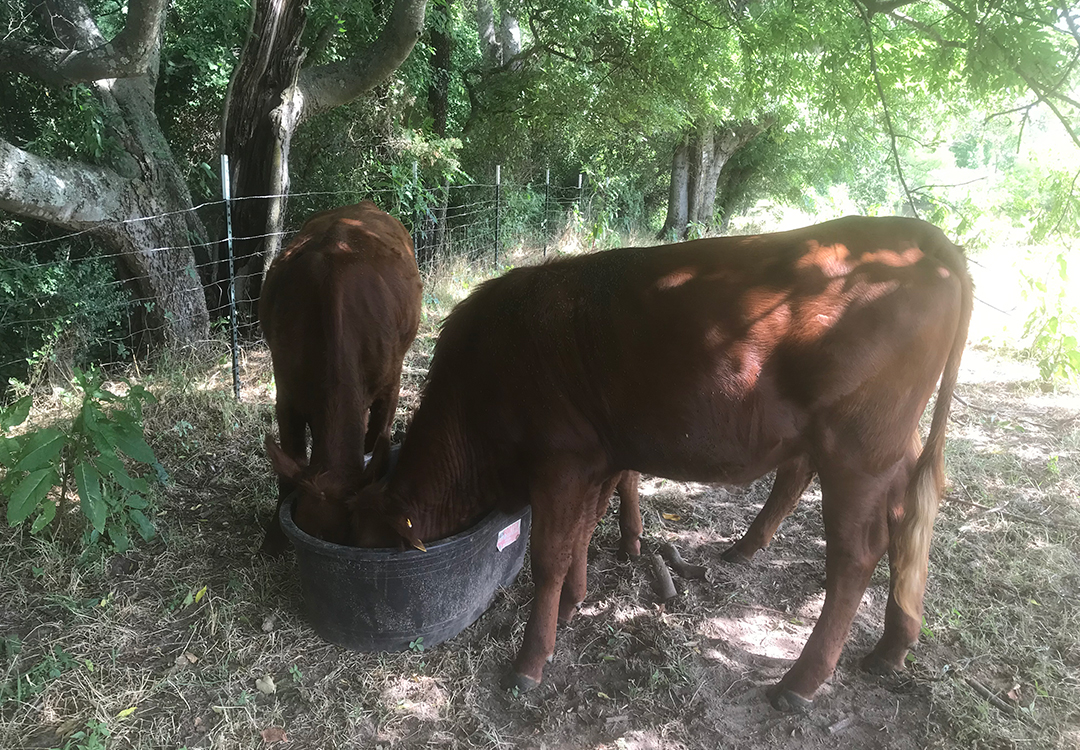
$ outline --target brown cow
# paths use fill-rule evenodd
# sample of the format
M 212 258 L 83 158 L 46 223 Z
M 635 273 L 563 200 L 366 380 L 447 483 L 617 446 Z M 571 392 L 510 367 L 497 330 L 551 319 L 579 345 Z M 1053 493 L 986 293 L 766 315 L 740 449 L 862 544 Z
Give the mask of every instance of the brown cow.
M 585 593 L 588 541 L 621 470 L 633 469 L 679 480 L 743 483 L 805 455 L 820 477 L 826 542 L 826 597 L 821 616 L 800 657 L 769 695 L 777 708 L 803 708 L 834 669 L 854 615 L 877 561 L 888 550 L 892 575 L 883 636 L 865 663 L 876 668 L 900 669 L 919 633 L 930 536 L 944 482 L 943 453 L 946 422 L 970 318 L 972 293 L 963 253 L 936 228 L 914 219 L 849 217 L 786 233 L 702 240 L 654 248 L 621 249 L 512 271 L 481 286 L 447 318 L 435 351 L 421 407 L 416 412 L 393 475 L 352 500 L 357 526 L 395 530 L 415 545 L 467 527 L 493 506 L 533 505 L 532 562 L 536 595 L 512 676 L 519 690 L 537 686 L 554 646 L 557 619 L 569 620 Z M 941 384 L 927 444 L 920 452 L 911 439 L 940 376 Z
M 259 316 L 272 356 L 277 391 L 276 412 L 282 445 L 267 437 L 266 446 L 279 479 L 279 505 L 295 489 L 299 489 L 295 521 L 304 531 L 329 541 L 346 542 L 350 525 L 341 490 L 365 484 L 363 452 L 373 452 L 367 476 L 380 476 L 389 458 L 390 432 L 398 401 L 402 360 L 417 331 L 423 291 L 411 237 L 401 223 L 369 202 L 318 213 L 306 222 L 293 242 L 271 265 L 263 286 Z M 278 555 L 288 545 L 275 512 L 260 551 Z M 306 427 L 311 431 L 311 457 L 307 461 Z

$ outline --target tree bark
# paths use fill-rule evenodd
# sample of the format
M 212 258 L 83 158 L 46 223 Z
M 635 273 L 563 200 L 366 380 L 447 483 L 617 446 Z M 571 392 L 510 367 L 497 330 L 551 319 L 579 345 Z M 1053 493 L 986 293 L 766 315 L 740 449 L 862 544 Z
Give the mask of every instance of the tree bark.
M 673 153 L 667 217 L 660 233 L 660 237 L 666 238 L 685 239 L 688 219 L 689 153 L 690 149 L 689 138 L 684 135 L 677 144 Z
M 105 126 L 121 148 L 107 155 L 108 164 L 101 166 L 37 156 L 0 139 L 0 209 L 74 230 L 87 230 L 116 252 L 122 277 L 133 281 L 138 299 L 148 303 L 147 321 L 154 340 L 173 345 L 194 344 L 209 338 L 209 321 L 204 297 L 196 272 L 192 245 L 205 242 L 206 231 L 192 207 L 189 190 L 156 118 L 154 100 L 165 0 L 131 0 L 126 27 L 111 41 L 104 40 L 83 0 L 50 0 L 38 8 L 56 36 L 57 47 L 0 42 L 0 69 L 19 70 L 46 83 L 90 82 L 102 102 Z
M 449 32 L 450 14 L 453 0 L 444 0 L 441 4 L 442 23 L 434 23 L 431 28 L 430 39 L 433 52 L 431 61 L 432 69 L 432 81 L 428 91 L 428 101 L 433 121 L 432 130 L 437 137 L 446 138 L 449 110 L 449 88 L 452 72 L 452 38 Z M 416 246 L 418 264 L 425 269 L 430 267 L 435 257 L 444 250 L 450 181 L 446 180 L 435 188 L 438 192 L 439 201 L 435 211 L 433 232 L 429 233 L 429 241 Z
M 306 0 L 255 0 L 251 31 L 233 78 L 224 108 L 223 151 L 229 155 L 233 194 L 237 200 L 233 233 L 242 239 L 235 243 L 239 276 L 248 283 L 242 297 L 252 301 L 258 298 L 262 274 L 277 253 L 283 228 L 284 202 L 288 189 L 288 153 L 292 135 L 303 120 L 312 115 L 346 103 L 375 87 L 398 68 L 410 53 L 422 30 L 427 0 L 395 0 L 388 22 L 374 43 L 356 58 L 310 67 L 302 67 L 304 55 L 299 43 L 306 19 Z M 219 282 L 227 280 L 219 272 Z
M 773 124 L 774 118 L 766 117 L 759 121 L 717 126 L 710 123 L 698 124 L 685 134 L 677 147 L 673 158 L 668 213 L 661 235 L 674 236 L 681 240 L 687 238 L 690 224 L 699 225 L 704 232 L 714 228 L 717 184 L 723 169 L 733 155 Z
M 263 271 L 276 255 L 279 248 L 285 195 L 288 189 L 288 148 L 302 104 L 302 96 L 296 89 L 302 58 L 300 41 L 306 22 L 306 0 L 260 0 L 254 4 L 251 26 L 226 98 L 222 131 L 222 149 L 228 156 L 233 203 L 232 212 L 236 277 L 236 299 L 248 301 L 258 299 Z M 215 280 L 216 304 L 222 308 L 227 302 L 227 265 L 219 261 Z
M 719 220 L 717 228 L 720 235 L 725 235 L 729 232 L 731 220 L 735 212 L 743 205 L 747 192 L 747 184 L 757 170 L 756 164 L 748 163 L 743 159 L 732 159 L 723 167 L 718 184 L 718 194 L 717 205 L 719 209 Z

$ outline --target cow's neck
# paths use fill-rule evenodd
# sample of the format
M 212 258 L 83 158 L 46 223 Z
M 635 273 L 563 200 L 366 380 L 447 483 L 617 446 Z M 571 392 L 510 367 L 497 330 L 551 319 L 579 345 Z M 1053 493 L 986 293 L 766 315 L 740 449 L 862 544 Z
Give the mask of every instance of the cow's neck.
M 311 463 L 314 468 L 342 475 L 343 478 L 363 469 L 363 461 L 365 434 L 364 425 L 366 421 L 361 418 L 361 407 L 348 398 L 350 394 L 346 391 L 343 398 L 328 404 L 320 425 L 312 425 L 313 440 L 311 454 Z
M 495 474 L 491 470 L 485 471 L 483 457 L 478 452 L 478 446 L 467 439 L 465 420 L 459 417 L 457 405 L 442 409 L 436 398 L 423 403 L 415 415 L 388 489 L 392 502 L 410 517 L 421 540 L 433 541 L 463 530 L 491 510 L 498 490 L 487 486 Z

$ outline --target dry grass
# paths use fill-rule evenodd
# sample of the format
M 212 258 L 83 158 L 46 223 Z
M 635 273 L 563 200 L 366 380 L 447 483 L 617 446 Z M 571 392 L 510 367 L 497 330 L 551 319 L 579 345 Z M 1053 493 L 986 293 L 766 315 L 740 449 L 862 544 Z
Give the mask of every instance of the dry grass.
M 243 356 L 243 400 L 233 402 L 227 362 L 174 364 L 145 380 L 161 401 L 146 412 L 147 435 L 174 480 L 155 497 L 159 538 L 124 557 L 96 551 L 88 555 L 5 528 L 0 534 L 0 747 L 125 748 L 230 748 L 263 746 L 262 730 L 284 727 L 289 747 L 612 748 L 822 747 L 1074 748 L 1080 745 L 1080 408 L 1074 393 L 1043 393 L 1026 368 L 979 350 L 969 351 L 959 393 L 971 406 L 955 406 L 948 448 L 950 491 L 936 526 L 924 636 L 906 675 L 884 678 L 862 674 L 855 665 L 880 632 L 887 581 L 883 567 L 874 577 L 836 675 L 822 690 L 814 713 L 805 718 L 780 715 L 763 700 L 763 689 L 782 674 L 800 649 L 821 608 L 824 559 L 818 495 L 813 487 L 767 551 L 747 567 L 725 565 L 718 556 L 745 529 L 767 495 L 768 481 L 738 490 L 647 478 L 642 487 L 647 538 L 676 541 L 688 560 L 708 565 L 710 581 L 678 581 L 681 596 L 666 609 L 655 604 L 645 563 L 616 563 L 617 522 L 609 514 L 593 539 L 587 601 L 579 617 L 561 633 L 543 688 L 518 698 L 497 686 L 521 638 L 532 594 L 528 566 L 479 621 L 453 640 L 424 653 L 356 654 L 321 642 L 304 623 L 293 561 L 267 562 L 253 557 L 276 492 L 260 442 L 272 425 L 273 385 L 266 351 L 253 343 Z M 441 317 L 481 275 L 449 263 L 428 279 L 425 322 L 405 365 L 398 433 L 416 404 Z M 278 690 L 265 696 L 254 683 L 270 674 Z M 518 266 L 536 257 L 518 249 L 510 262 Z M 988 701 L 973 685 L 987 687 L 997 702 Z

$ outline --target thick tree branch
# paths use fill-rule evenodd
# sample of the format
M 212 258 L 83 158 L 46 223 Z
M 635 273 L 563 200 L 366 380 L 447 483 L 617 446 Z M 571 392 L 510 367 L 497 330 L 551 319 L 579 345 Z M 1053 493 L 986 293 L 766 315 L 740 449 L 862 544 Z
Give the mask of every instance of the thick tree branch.
M 1060 4 L 1061 16 L 1065 21 L 1068 28 L 1068 31 L 1080 47 L 1080 30 L 1075 19 L 1072 16 L 1070 12 L 1071 9 L 1068 3 L 1064 2 Z
M 891 149 L 900 182 L 903 188 L 910 207 L 915 217 L 919 216 L 911 193 L 905 180 L 896 144 L 897 137 L 893 128 L 890 114 L 883 86 L 881 82 L 878 69 L 873 37 L 873 30 L 870 20 L 870 16 L 857 1 L 856 6 L 863 20 L 866 31 L 872 73 L 883 109 L 885 121 L 890 137 Z
M 859 0 L 865 11 L 865 17 L 871 17 L 876 14 L 889 14 L 901 7 L 913 4 L 920 0 L 892 0 L 889 2 L 873 2 L 870 0 Z
M 48 84 L 59 85 L 113 78 L 128 78 L 150 74 L 156 63 L 158 41 L 167 0 L 131 0 L 126 24 L 123 30 L 111 41 L 91 47 L 83 44 L 73 44 L 71 48 L 54 47 L 9 40 L 0 41 L 0 71 L 23 73 Z M 73 36 L 81 42 L 100 37 L 96 28 L 90 29 L 64 14 L 70 34 L 57 34 L 61 36 Z M 50 7 L 46 10 L 53 16 L 62 14 L 63 9 Z M 73 10 L 86 11 L 80 2 Z
M 83 229 L 90 228 L 102 222 L 115 221 L 122 218 L 120 200 L 124 193 L 120 186 L 129 182 L 110 170 L 86 164 L 34 155 L 0 139 L 0 209 L 22 216 L 45 221 L 71 229 Z
M 932 39 L 940 46 L 944 48 L 964 48 L 962 43 L 944 39 L 937 30 L 930 26 L 913 18 L 897 12 L 889 12 L 887 15 L 892 18 L 913 27 Z
M 394 72 L 409 55 L 422 32 L 427 0 L 396 0 L 386 25 L 376 41 L 360 57 L 301 70 L 298 87 L 303 97 L 304 117 L 344 104 L 375 87 Z

